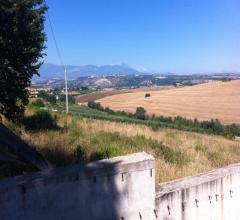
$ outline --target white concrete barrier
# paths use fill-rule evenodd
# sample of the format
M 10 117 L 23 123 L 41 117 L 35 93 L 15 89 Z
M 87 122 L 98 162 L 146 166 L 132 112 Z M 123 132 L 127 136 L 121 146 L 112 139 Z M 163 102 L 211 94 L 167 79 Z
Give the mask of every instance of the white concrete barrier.
M 239 212 L 240 196 L 240 164 L 233 164 L 233 165 L 202 174 L 173 181 L 161 184 L 156 187 L 156 208 L 158 216 L 158 219 L 165 220 L 239 220 L 240 218 Z
M 62 219 L 71 220 L 77 219 L 88 220 L 111 220 L 115 219 L 124 220 L 130 220 L 145 219 L 150 220 L 154 219 L 155 182 L 154 163 L 153 157 L 143 152 L 121 157 L 90 163 L 84 166 L 77 165 L 54 169 L 47 172 L 39 172 L 32 175 L 19 176 L 0 181 L 0 220 L 27 220 Z
M 0 181 L 0 220 L 39 220 L 50 219 L 73 220 L 77 219 L 88 220 L 151 220 L 155 219 L 164 220 L 240 220 L 239 210 L 240 198 L 240 164 L 234 164 L 230 166 L 204 173 L 198 175 L 160 184 L 155 189 L 154 157 L 143 152 L 126 156 L 90 163 L 84 166 L 76 165 L 60 168 L 53 169 L 49 171 L 39 172 L 31 175 L 17 176 Z

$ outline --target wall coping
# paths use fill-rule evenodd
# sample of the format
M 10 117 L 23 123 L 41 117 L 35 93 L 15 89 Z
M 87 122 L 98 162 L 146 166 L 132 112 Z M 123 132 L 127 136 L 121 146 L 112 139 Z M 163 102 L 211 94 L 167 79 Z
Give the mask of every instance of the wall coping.
M 232 164 L 228 166 L 221 168 L 202 173 L 192 176 L 186 177 L 179 179 L 159 184 L 156 187 L 156 198 L 158 198 L 166 194 L 185 189 L 193 187 L 209 182 L 214 181 L 214 180 L 223 178 L 237 172 L 240 173 L 240 163 L 235 163 L 237 164 Z
M 53 168 L 48 170 L 36 172 L 32 174 L 21 175 L 7 178 L 0 181 L 0 192 L 3 192 L 7 190 L 13 189 L 19 186 L 20 187 L 28 188 L 33 187 L 36 185 L 45 185 L 53 183 L 59 183 L 59 179 L 61 179 L 61 182 L 68 181 L 88 179 L 95 177 L 104 176 L 110 176 L 115 175 L 121 173 L 126 173 L 140 171 L 148 169 L 154 169 L 154 157 L 144 152 L 140 152 L 124 156 L 121 156 L 109 159 L 100 160 L 95 162 L 91 162 L 86 164 L 80 164 L 65 166 L 66 167 Z

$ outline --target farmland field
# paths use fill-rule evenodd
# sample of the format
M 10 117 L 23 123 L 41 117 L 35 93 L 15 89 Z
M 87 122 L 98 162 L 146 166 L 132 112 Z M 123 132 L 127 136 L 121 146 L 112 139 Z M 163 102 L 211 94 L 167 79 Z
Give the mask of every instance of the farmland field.
M 214 82 L 192 86 L 183 87 L 160 91 L 150 91 L 150 97 L 145 97 L 146 92 L 142 91 L 137 91 L 132 93 L 128 93 L 109 96 L 98 100 L 104 107 L 108 107 L 114 110 L 123 110 L 129 112 L 134 112 L 138 106 L 144 107 L 149 115 L 156 114 L 154 115 L 173 116 L 180 116 L 192 119 L 196 118 L 200 120 L 205 120 L 218 119 L 225 124 L 235 123 L 240 124 L 240 79 L 228 82 Z
M 76 102 L 80 104 L 83 104 L 91 101 L 95 101 L 109 96 L 120 94 L 130 93 L 139 92 L 157 91 L 172 88 L 172 86 L 157 86 L 153 87 L 146 87 L 134 89 L 111 89 L 100 91 L 95 92 L 78 96 L 76 99 Z

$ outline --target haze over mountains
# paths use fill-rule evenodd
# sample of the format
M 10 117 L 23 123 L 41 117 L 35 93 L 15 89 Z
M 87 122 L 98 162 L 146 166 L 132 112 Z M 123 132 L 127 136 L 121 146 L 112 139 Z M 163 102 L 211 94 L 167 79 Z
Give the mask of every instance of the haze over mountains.
M 100 66 L 92 65 L 67 65 L 68 78 L 71 79 L 75 79 L 81 77 L 95 76 L 96 77 L 115 75 L 153 75 L 151 74 L 158 75 L 170 76 L 173 75 L 194 75 L 190 73 L 176 73 L 164 72 L 158 73 L 140 71 L 129 66 L 129 65 L 122 63 L 123 64 L 107 65 Z M 64 79 L 64 70 L 62 66 L 60 65 L 52 64 L 48 63 L 44 63 L 41 67 L 39 71 L 40 75 L 40 77 L 36 76 L 33 77 L 32 82 L 43 82 L 54 79 L 60 79 L 60 80 Z M 211 75 L 218 74 L 222 75 L 231 74 L 235 75 L 235 74 L 239 75 L 240 73 L 238 72 L 223 72 L 219 73 L 198 73 L 198 75 Z
M 106 75 L 121 74 L 125 75 L 140 74 L 148 74 L 150 73 L 141 72 L 131 67 L 126 64 L 118 64 L 114 65 L 105 65 L 101 66 L 91 65 L 84 65 L 80 66 L 66 65 L 69 78 L 77 78 L 83 76 L 99 76 Z M 47 80 L 55 78 L 63 79 L 64 77 L 64 70 L 62 66 L 53 64 L 45 63 L 41 66 L 41 67 L 39 71 L 40 75 L 40 77 L 35 77 L 34 80 Z

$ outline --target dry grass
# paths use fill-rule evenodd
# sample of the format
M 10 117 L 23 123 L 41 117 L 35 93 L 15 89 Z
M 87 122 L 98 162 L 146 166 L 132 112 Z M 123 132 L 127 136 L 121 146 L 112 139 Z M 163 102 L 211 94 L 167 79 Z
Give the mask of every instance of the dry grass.
M 145 151 L 155 156 L 156 160 L 156 172 L 157 182 L 162 182 L 203 172 L 226 165 L 240 161 L 240 146 L 239 142 L 226 139 L 222 137 L 205 135 L 196 133 L 186 132 L 169 129 L 162 129 L 158 131 L 154 131 L 150 128 L 146 126 L 120 123 L 87 119 L 83 119 L 69 116 L 67 119 L 69 127 L 68 131 L 50 131 L 30 133 L 21 128 L 21 136 L 28 142 L 34 146 L 48 158 L 53 162 L 57 162 L 59 165 L 63 165 L 76 162 L 73 155 L 77 147 L 82 146 L 85 150 L 86 155 L 83 155 L 88 158 L 100 148 L 106 145 L 111 145 L 120 149 L 121 154 L 127 154 L 139 151 Z M 175 151 L 181 150 L 187 157 L 187 161 L 181 166 L 175 163 L 167 162 L 161 155 L 157 155 L 152 146 L 151 140 L 155 140 L 162 143 Z M 65 118 L 59 117 L 59 125 L 63 126 L 65 122 Z M 130 144 L 133 139 L 133 145 Z
M 145 92 L 139 92 L 120 94 L 107 97 L 99 100 L 99 101 L 103 106 L 108 107 L 114 110 L 124 110 L 130 112 L 134 112 L 138 106 L 144 107 L 149 115 L 156 114 L 154 115 L 173 116 L 181 116 L 192 119 L 197 118 L 201 120 L 219 119 L 223 123 L 227 124 L 232 123 L 240 124 L 240 80 L 234 80 L 236 81 L 224 82 L 213 82 L 199 85 L 160 91 L 151 91 L 151 97 L 145 98 Z
M 235 141 L 229 140 L 219 136 L 212 136 L 189 132 L 180 131 L 171 129 L 162 129 L 159 131 L 154 131 L 147 126 L 135 125 L 120 123 L 92 120 L 84 120 L 78 125 L 90 132 L 102 131 L 113 132 L 118 132 L 124 135 L 132 137 L 138 135 L 143 135 L 147 138 L 153 139 L 162 142 L 166 145 L 174 149 L 181 149 L 188 154 L 191 161 L 184 166 L 182 168 L 175 164 L 167 163 L 160 158 L 156 158 L 157 172 L 156 171 L 158 183 L 160 182 L 191 175 L 209 170 L 240 161 L 240 143 Z M 197 146 L 201 146 L 206 152 L 196 150 Z M 151 153 L 151 149 L 146 147 L 145 151 Z M 213 153 L 214 157 L 209 157 Z

